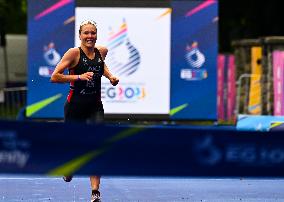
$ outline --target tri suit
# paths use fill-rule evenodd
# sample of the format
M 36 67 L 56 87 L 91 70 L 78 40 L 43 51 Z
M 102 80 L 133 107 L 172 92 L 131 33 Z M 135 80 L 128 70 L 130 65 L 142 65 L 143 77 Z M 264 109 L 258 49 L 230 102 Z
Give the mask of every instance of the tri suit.
M 95 56 L 93 60 L 88 57 L 79 46 L 80 54 L 80 58 L 78 64 L 74 67 L 68 70 L 70 75 L 79 75 L 83 74 L 87 72 L 93 72 L 94 74 L 92 79 L 88 81 L 83 80 L 79 80 L 70 82 L 70 90 L 65 103 L 64 108 L 64 116 L 65 122 L 77 121 L 82 122 L 87 122 L 102 121 L 104 112 L 103 105 L 101 99 L 101 78 L 104 72 L 104 62 L 100 53 L 96 47 L 95 50 Z

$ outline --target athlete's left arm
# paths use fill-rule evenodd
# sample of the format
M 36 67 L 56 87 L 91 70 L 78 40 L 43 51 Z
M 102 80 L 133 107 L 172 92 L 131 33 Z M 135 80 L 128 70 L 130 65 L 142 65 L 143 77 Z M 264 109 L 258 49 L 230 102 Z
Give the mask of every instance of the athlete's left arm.
M 116 86 L 118 84 L 119 80 L 116 76 L 112 75 L 112 74 L 106 64 L 104 62 L 104 71 L 103 75 L 110 80 L 110 83 L 114 86 Z M 104 60 L 108 52 L 108 49 L 106 47 L 100 46 L 98 47 L 97 47 L 100 52 L 101 55 L 103 59 Z
M 108 68 L 106 64 L 104 64 L 104 71 L 103 75 L 110 80 L 110 83 L 114 86 L 116 86 L 118 84 L 119 80 L 119 78 L 115 77 L 117 76 L 112 75 Z
M 101 55 L 103 60 L 105 60 L 105 58 L 108 52 L 108 49 L 106 47 L 102 46 L 96 46 L 96 47 L 99 51 Z

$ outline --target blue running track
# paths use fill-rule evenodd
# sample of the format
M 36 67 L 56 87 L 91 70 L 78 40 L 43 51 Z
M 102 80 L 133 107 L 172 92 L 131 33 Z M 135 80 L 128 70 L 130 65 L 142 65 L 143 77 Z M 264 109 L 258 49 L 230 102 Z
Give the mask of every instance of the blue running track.
M 284 178 L 246 178 L 242 179 L 238 178 L 164 178 L 118 177 L 102 177 L 101 186 L 102 202 L 183 202 L 187 201 L 194 202 L 238 202 L 242 201 L 249 202 L 280 202 L 284 201 Z M 30 176 L 0 175 L 0 201 L 7 202 L 52 202 L 82 202 L 90 201 L 90 189 L 88 177 L 75 177 L 72 182 L 68 183 L 64 182 L 61 178 L 55 177 Z

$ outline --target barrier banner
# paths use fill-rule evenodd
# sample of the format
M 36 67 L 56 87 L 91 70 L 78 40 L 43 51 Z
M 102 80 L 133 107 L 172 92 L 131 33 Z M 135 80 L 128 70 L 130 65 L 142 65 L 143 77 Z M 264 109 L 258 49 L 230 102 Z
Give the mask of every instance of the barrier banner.
M 238 115 L 237 126 L 237 130 L 250 131 L 267 131 L 276 130 L 276 126 L 278 131 L 279 130 L 281 130 L 280 123 L 284 123 L 284 116 L 279 116 L 259 115 L 250 115 L 240 114 L 242 115 Z
M 228 55 L 228 62 L 227 81 L 227 120 L 234 121 L 235 123 L 236 117 L 235 111 L 236 103 L 236 85 L 235 72 L 236 74 L 235 65 L 235 56 L 233 55 Z
M 217 82 L 218 86 L 217 91 L 217 101 L 218 117 L 218 121 L 235 121 L 235 110 L 236 96 L 235 75 L 235 59 L 234 55 L 230 54 L 220 54 L 219 53 L 217 63 L 218 61 L 217 69 L 218 67 L 217 76 Z
M 272 58 L 273 56 L 273 76 L 274 96 L 274 114 L 275 116 L 279 116 L 284 115 L 284 106 L 283 108 L 284 101 L 284 91 L 283 93 L 284 81 L 283 79 L 284 75 L 284 51 L 280 51 L 276 50 L 278 51 L 273 51 Z
M 251 73 L 252 75 L 250 81 L 249 101 L 248 108 L 249 114 L 256 115 L 260 115 L 262 107 L 260 106 L 262 105 L 261 98 L 262 91 L 261 90 L 261 82 L 262 68 L 261 64 L 262 54 L 262 47 L 257 47 L 257 46 L 251 48 Z
M 281 131 L 272 132 L 238 131 L 233 128 L 176 126 L 170 125 L 137 126 L 125 125 L 97 125 L 27 122 L 15 122 L 1 121 L 0 126 L 0 173 L 63 175 L 77 174 L 84 175 L 97 174 L 101 175 L 138 176 L 263 176 L 284 176 L 284 137 Z
M 225 56 L 224 54 L 220 54 L 218 55 L 217 66 L 217 85 L 217 105 L 218 119 L 219 121 L 223 121 L 225 120 L 224 103 L 224 80 L 225 74 L 224 76 L 225 62 Z

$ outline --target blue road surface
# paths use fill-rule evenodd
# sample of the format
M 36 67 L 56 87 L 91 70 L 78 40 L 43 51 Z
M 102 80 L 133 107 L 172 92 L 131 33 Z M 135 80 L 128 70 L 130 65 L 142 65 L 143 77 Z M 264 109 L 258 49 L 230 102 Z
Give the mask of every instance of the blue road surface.
M 238 202 L 242 201 L 249 202 L 284 202 L 284 178 L 176 178 L 124 177 L 102 177 L 100 190 L 102 195 L 103 202 L 183 202 L 187 201 L 198 202 Z M 68 183 L 64 182 L 62 178 L 56 177 L 29 176 L 0 175 L 0 202 L 17 202 L 21 201 L 30 202 L 85 202 L 90 201 L 90 186 L 88 177 L 75 177 L 72 182 Z

